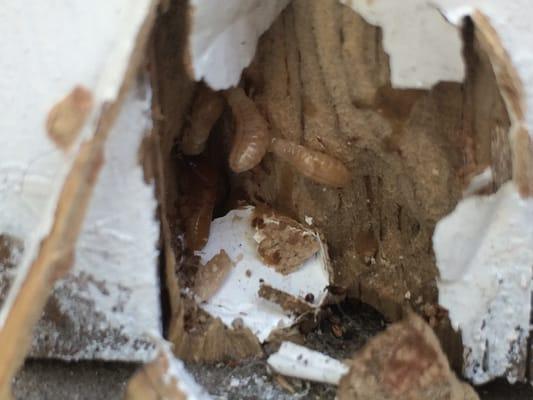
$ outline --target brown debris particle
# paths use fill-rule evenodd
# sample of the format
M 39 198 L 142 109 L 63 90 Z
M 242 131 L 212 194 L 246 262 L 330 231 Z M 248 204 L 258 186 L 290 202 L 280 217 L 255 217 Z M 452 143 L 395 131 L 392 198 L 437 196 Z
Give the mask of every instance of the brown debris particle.
M 474 400 L 478 398 L 472 388 L 466 384 L 459 381 L 451 370 L 447 360 L 440 347 L 439 341 L 430 327 L 418 316 L 411 314 L 403 321 L 392 325 L 384 332 L 371 339 L 364 348 L 355 355 L 351 362 L 349 373 L 342 378 L 338 390 L 338 399 L 343 400 L 351 399 L 394 400 Z
M 264 263 L 272 267 L 277 271 L 285 275 L 295 272 L 303 263 L 317 252 L 320 248 L 320 244 L 317 237 L 314 233 L 297 222 L 287 217 L 277 214 L 270 210 L 260 209 L 259 206 L 256 210 L 257 215 L 253 218 L 252 223 L 256 230 L 256 239 L 258 242 L 258 253 Z
M 274 374 L 274 379 L 279 386 L 283 389 L 289 393 L 293 394 L 296 392 L 294 388 L 293 387 L 284 376 L 278 374 Z
M 334 336 L 338 338 L 342 337 L 344 332 L 343 333 L 343 329 L 340 325 L 334 324 L 332 325 L 331 326 L 331 331 Z
M 269 285 L 265 284 L 261 284 L 258 295 L 263 298 L 274 303 L 278 304 L 283 310 L 288 311 L 297 315 L 305 314 L 313 311 L 315 309 L 303 300 L 290 294 L 274 288 Z
M 145 365 L 135 373 L 128 383 L 125 395 L 125 400 L 155 400 L 163 398 L 171 400 L 184 400 L 188 397 L 179 389 L 180 386 L 175 377 L 169 377 L 169 362 L 167 354 L 161 352 L 157 358 L 150 363 Z
M 46 130 L 53 141 L 61 148 L 66 149 L 73 143 L 91 110 L 93 105 L 93 100 L 91 92 L 82 86 L 76 86 L 67 96 L 55 104 L 49 112 L 46 124 Z
M 205 266 L 200 266 L 195 278 L 194 292 L 198 297 L 200 301 L 206 301 L 215 294 L 224 281 L 231 269 L 233 268 L 234 264 L 225 251 L 221 250 L 218 254 L 214 256 Z

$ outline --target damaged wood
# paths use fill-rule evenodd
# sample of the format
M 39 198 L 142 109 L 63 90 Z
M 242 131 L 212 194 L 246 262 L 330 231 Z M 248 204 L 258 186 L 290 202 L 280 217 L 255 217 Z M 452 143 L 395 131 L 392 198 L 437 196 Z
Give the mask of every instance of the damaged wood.
M 182 297 L 181 290 L 183 283 L 178 279 L 187 250 L 184 241 L 179 239 L 183 237 L 182 219 L 179 207 L 179 181 L 182 170 L 176 157 L 175 143 L 179 143 L 187 120 L 187 113 L 193 100 L 195 83 L 187 76 L 190 68 L 187 51 L 189 28 L 190 22 L 188 4 L 184 2 L 173 2 L 165 13 L 158 16 L 152 39 L 150 52 L 151 56 L 151 79 L 154 90 L 154 99 L 153 108 L 161 117 L 155 121 L 154 136 L 158 145 L 157 158 L 157 192 L 161 208 L 160 215 L 164 248 L 164 277 L 169 297 L 170 317 L 168 323 L 168 338 L 174 345 L 173 352 L 183 360 L 201 362 L 214 362 L 226 359 L 242 359 L 262 354 L 262 349 L 257 339 L 249 329 L 229 329 L 219 320 L 213 318 L 199 308 L 192 300 Z
M 301 222 L 310 217 L 327 239 L 335 273 L 333 285 L 347 289 L 347 293 L 372 305 L 391 319 L 400 318 L 406 301 L 404 293 L 411 292 L 411 304 L 422 295 L 423 301 L 436 302 L 437 293 L 434 281 L 436 270 L 431 249 L 431 233 L 437 220 L 451 210 L 461 194 L 461 181 L 457 174 L 462 165 L 461 148 L 457 141 L 462 112 L 462 94 L 460 84 L 438 84 L 432 91 L 392 90 L 382 76 L 388 76 L 387 57 L 379 45 L 380 31 L 366 23 L 351 10 L 335 1 L 309 2 L 297 0 L 291 3 L 260 41 L 254 65 L 260 72 L 262 85 L 254 89 L 254 99 L 268 120 L 274 135 L 328 154 L 343 163 L 350 172 L 350 183 L 341 189 L 332 189 L 309 181 L 270 154 L 253 174 L 244 174 L 237 181 L 251 198 L 262 199 L 273 207 Z M 375 72 L 362 75 L 356 83 L 351 73 L 346 73 L 353 67 Z M 372 54 L 362 50 L 362 42 L 371 42 L 377 49 Z M 368 246 L 360 244 L 361 233 L 376 240 Z M 351 92 L 364 85 L 367 100 L 361 100 L 362 92 L 356 96 Z M 286 93 L 283 108 L 277 103 L 282 93 Z M 369 264 L 369 253 L 374 256 L 375 264 Z M 300 58 L 293 58 L 292 51 L 299 52 Z
M 174 345 L 174 353 L 180 358 L 187 361 L 211 363 L 226 360 L 239 360 L 263 355 L 262 347 L 256 337 L 248 328 L 238 327 L 231 329 L 226 327 L 219 319 L 215 319 L 201 309 L 191 300 L 182 297 L 179 305 L 181 309 L 178 315 L 174 315 L 170 322 L 168 338 Z
M 525 99 L 521 81 L 512 63 L 509 55 L 503 46 L 497 33 L 491 25 L 487 17 L 481 11 L 477 11 L 472 14 L 472 19 L 476 28 L 476 36 L 481 46 L 490 60 L 498 85 L 499 91 L 505 102 L 512 124 L 508 132 L 511 142 L 513 166 L 513 179 L 523 197 L 533 197 L 533 145 L 529 136 L 525 119 Z
M 337 395 L 340 400 L 357 399 L 404 400 L 423 400 L 428 399 L 441 400 L 475 400 L 479 397 L 469 385 L 460 381 L 452 371 L 433 331 L 421 318 L 411 313 L 404 321 L 389 326 L 386 331 L 371 339 L 348 363 L 350 370 L 340 381 Z
M 315 311 L 315 308 L 310 305 L 309 303 L 304 300 L 282 291 L 274 288 L 272 286 L 265 284 L 261 284 L 258 294 L 261 297 L 280 306 L 283 310 L 287 311 L 296 315 L 301 315 Z
M 333 285 L 375 307 L 389 319 L 398 320 L 409 306 L 421 313 L 423 305 L 437 305 L 436 268 L 431 239 L 435 224 L 452 210 L 461 198 L 474 173 L 489 166 L 493 172 L 493 181 L 487 190 L 492 191 L 510 178 L 510 145 L 506 136 L 510 123 L 490 63 L 474 34 L 465 37 L 465 50 L 468 67 L 466 83 L 439 83 L 429 90 L 400 90 L 391 88 L 387 56 L 382 47 L 380 29 L 369 25 L 352 10 L 333 1 L 310 2 L 295 0 L 284 11 L 260 41 L 254 62 L 244 74 L 244 84 L 268 122 L 274 136 L 329 155 L 343 163 L 350 172 L 349 183 L 341 189 L 328 188 L 308 181 L 290 166 L 268 153 L 260 166 L 235 178 L 238 189 L 299 221 L 310 218 L 327 239 L 334 272 Z M 455 366 L 461 366 L 462 348 L 458 337 L 444 317 L 436 328 Z

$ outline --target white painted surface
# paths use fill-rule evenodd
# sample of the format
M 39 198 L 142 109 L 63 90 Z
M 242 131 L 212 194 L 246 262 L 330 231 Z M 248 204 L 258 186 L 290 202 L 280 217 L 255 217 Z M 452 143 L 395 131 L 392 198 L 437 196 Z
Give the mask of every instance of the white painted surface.
M 440 81 L 460 81 L 464 79 L 465 69 L 461 54 L 462 46 L 460 32 L 446 21 L 430 0 L 340 0 L 345 4 L 357 11 L 365 20 L 371 24 L 380 26 L 383 31 L 383 45 L 385 50 L 390 57 L 391 82 L 394 87 L 403 88 L 429 88 Z
M 263 342 L 274 329 L 291 326 L 295 321 L 295 317 L 284 311 L 277 305 L 258 296 L 261 280 L 266 284 L 290 294 L 303 298 L 309 293 L 313 294 L 315 306 L 319 306 L 326 296 L 326 288 L 329 283 L 329 274 L 327 268 L 327 255 L 323 249 L 306 261 L 299 270 L 284 276 L 263 263 L 257 253 L 257 243 L 254 239 L 255 230 L 251 224 L 253 216 L 253 206 L 230 211 L 226 216 L 214 220 L 211 226 L 209 241 L 203 250 L 196 253 L 201 256 L 202 263 L 206 263 L 223 248 L 236 265 L 231 271 L 220 289 L 206 302 L 199 305 L 212 315 L 221 319 L 225 325 L 230 326 L 233 320 L 238 318 Z M 247 269 L 252 274 L 247 277 Z
M 103 104 L 116 98 L 136 40 L 137 34 L 150 9 L 151 0 L 97 0 L 89 2 L 78 0 L 37 1 L 22 2 L 6 0 L 0 9 L 0 35 L 3 44 L 0 62 L 0 105 L 5 111 L 0 121 L 0 231 L 20 238 L 24 243 L 24 250 L 13 287 L 0 314 L 0 326 L 4 323 L 15 296 L 39 250 L 41 240 L 49 233 L 60 192 L 81 143 L 93 137 Z M 66 153 L 58 149 L 45 133 L 45 123 L 49 110 L 77 85 L 83 85 L 93 94 L 94 107 L 76 141 Z M 91 269 L 104 267 L 91 265 L 91 260 L 87 259 L 77 264 Z
M 223 0 L 215 3 L 211 0 L 191 0 L 192 28 L 190 39 L 190 44 L 194 74 L 196 80 L 204 79 L 213 89 L 224 89 L 236 85 L 239 81 L 242 70 L 248 65 L 254 56 L 258 39 L 261 34 L 268 29 L 273 21 L 286 6 L 290 0 Z
M 497 193 L 489 196 L 474 196 L 462 200 L 453 212 L 438 223 L 434 233 L 433 241 L 440 277 L 438 283 L 440 304 L 447 309 L 454 328 L 460 330 L 465 350 L 464 375 L 478 385 L 499 376 L 505 376 L 512 382 L 518 378 L 517 371 L 512 368 L 515 361 L 525 357 L 529 328 L 532 282 L 533 252 L 533 199 L 521 199 L 512 181 L 501 186 Z
M 159 281 L 157 274 L 157 262 L 158 252 L 155 247 L 159 237 L 159 223 L 156 219 L 157 204 L 154 193 L 154 184 L 144 183 L 143 172 L 138 160 L 138 150 L 144 136 L 150 131 L 152 124 L 150 115 L 151 99 L 150 89 L 147 82 L 140 85 L 133 85 L 125 101 L 105 147 L 105 163 L 95 186 L 84 223 L 76 247 L 76 259 L 74 267 L 67 277 L 56 284 L 54 295 L 61 311 L 74 324 L 88 323 L 81 315 L 80 303 L 92 304 L 90 313 L 94 315 L 94 321 L 89 321 L 88 325 L 98 322 L 97 328 L 92 327 L 92 331 L 101 332 L 95 341 L 69 357 L 75 359 L 112 359 L 148 361 L 155 355 L 155 348 L 135 345 L 148 332 L 161 332 Z M 36 338 L 41 334 L 52 335 L 45 327 L 37 327 Z M 111 331 L 122 336 L 121 342 L 109 336 Z M 61 289 L 71 289 L 73 296 L 66 296 L 67 291 Z M 105 317 L 101 321 L 96 318 L 98 313 Z M 85 327 L 81 326 L 74 329 L 82 332 Z
M 274 369 L 277 373 L 287 376 L 329 384 L 338 385 L 341 378 L 349 372 L 349 367 L 345 364 L 333 358 L 319 352 L 311 350 L 303 346 L 298 345 L 291 342 L 283 342 L 277 352 L 270 355 L 267 361 L 268 365 Z

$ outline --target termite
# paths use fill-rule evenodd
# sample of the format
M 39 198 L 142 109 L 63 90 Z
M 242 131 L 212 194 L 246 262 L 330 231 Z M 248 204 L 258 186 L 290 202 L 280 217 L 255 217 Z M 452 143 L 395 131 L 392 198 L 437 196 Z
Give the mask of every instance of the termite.
M 181 141 L 181 150 L 186 155 L 198 155 L 204 151 L 210 133 L 214 125 L 222 113 L 224 105 L 222 97 L 217 93 L 213 91 L 203 84 L 201 84 L 195 95 L 192 106 L 192 110 L 190 118 L 185 128 Z
M 260 163 L 267 151 L 270 143 L 270 136 L 268 124 L 260 113 L 255 104 L 245 93 L 242 88 L 234 88 L 226 91 L 225 96 L 232 111 L 235 123 L 235 133 L 229 157 L 229 166 L 234 172 L 239 173 L 246 171 L 254 167 Z
M 216 168 L 212 166 L 206 158 L 202 157 L 197 159 L 191 159 L 187 160 L 188 168 L 186 179 L 185 196 L 183 196 L 180 209 L 184 222 L 186 244 L 188 249 L 192 251 L 201 250 L 208 241 L 213 212 L 217 201 L 219 176 Z
M 273 138 L 270 147 L 270 151 L 280 158 L 288 163 L 303 175 L 319 183 L 335 187 L 341 187 L 347 184 L 351 178 L 350 173 L 343 163 L 335 158 L 324 153 L 312 150 L 300 145 L 281 138 Z

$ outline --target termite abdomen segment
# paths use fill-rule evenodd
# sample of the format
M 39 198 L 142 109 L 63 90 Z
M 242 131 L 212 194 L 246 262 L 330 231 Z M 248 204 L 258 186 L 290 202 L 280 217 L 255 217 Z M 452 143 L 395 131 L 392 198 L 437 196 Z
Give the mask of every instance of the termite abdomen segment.
M 184 154 L 189 155 L 198 155 L 204 151 L 210 133 L 214 125 L 219 118 L 224 108 L 223 98 L 217 93 L 213 91 L 203 84 L 200 84 L 194 98 L 190 117 L 183 134 L 181 142 L 181 149 Z
M 347 184 L 350 179 L 350 173 L 343 163 L 327 154 L 312 150 L 300 145 L 281 138 L 273 138 L 270 149 L 275 155 L 288 163 L 303 175 L 319 183 L 330 186 L 337 187 L 341 187 Z
M 233 172 L 240 173 L 251 169 L 260 163 L 268 149 L 270 141 L 270 135 L 268 125 L 252 100 L 248 98 L 242 88 L 234 88 L 225 92 L 226 98 L 233 113 L 235 128 L 235 132 L 229 157 L 229 166 Z

